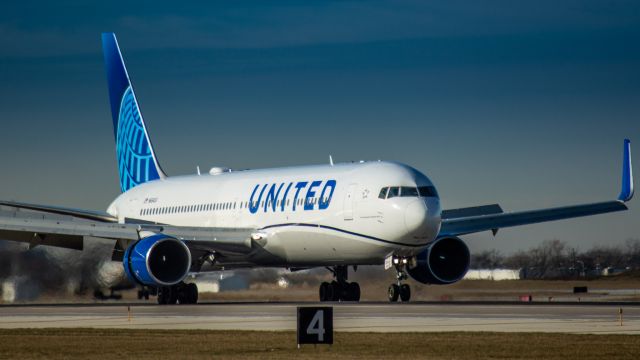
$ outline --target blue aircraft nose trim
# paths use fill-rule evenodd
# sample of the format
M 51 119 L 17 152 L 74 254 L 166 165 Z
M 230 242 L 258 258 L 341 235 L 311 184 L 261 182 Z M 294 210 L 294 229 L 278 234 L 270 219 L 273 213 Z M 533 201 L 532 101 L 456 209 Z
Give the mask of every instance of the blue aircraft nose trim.
M 626 202 L 632 199 L 634 193 L 633 180 L 632 168 L 631 159 L 631 153 L 630 142 L 629 138 L 624 140 L 623 157 L 622 180 L 622 187 L 618 200 Z

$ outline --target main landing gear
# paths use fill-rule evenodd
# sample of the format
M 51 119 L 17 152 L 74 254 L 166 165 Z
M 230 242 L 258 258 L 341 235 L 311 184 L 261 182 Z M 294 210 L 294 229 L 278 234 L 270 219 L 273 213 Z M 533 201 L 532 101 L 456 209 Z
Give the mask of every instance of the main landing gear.
M 411 295 L 411 290 L 409 284 L 404 284 L 401 282 L 409 277 L 406 272 L 407 260 L 406 258 L 394 258 L 393 262 L 396 272 L 396 284 L 391 284 L 388 289 L 388 297 L 390 302 L 395 302 L 399 299 L 403 302 L 409 302 Z
M 196 304 L 198 299 L 198 289 L 195 283 L 186 283 L 182 282 L 172 286 L 159 287 L 157 290 L 158 300 L 158 304 L 164 305 L 167 304 Z
M 319 297 L 321 302 L 330 301 L 353 301 L 358 302 L 360 299 L 360 285 L 356 282 L 348 282 L 348 266 L 344 265 L 326 268 L 333 273 L 335 280 L 330 283 L 324 282 L 320 285 L 319 292 Z

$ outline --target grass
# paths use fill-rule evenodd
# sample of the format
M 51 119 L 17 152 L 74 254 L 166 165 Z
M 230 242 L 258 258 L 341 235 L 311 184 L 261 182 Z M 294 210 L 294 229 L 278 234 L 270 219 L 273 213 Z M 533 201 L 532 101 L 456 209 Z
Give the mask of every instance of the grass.
M 582 335 L 568 334 L 459 332 L 447 333 L 335 333 L 333 347 L 306 345 L 297 350 L 294 332 L 197 331 L 90 329 L 12 329 L 0 331 L 0 359 L 47 359 L 54 358 L 77 359 L 135 358 L 190 359 L 218 358 L 231 359 L 278 359 L 285 358 L 308 359 L 326 359 L 333 356 L 342 359 L 411 359 L 418 358 L 443 359 L 638 359 L 640 355 L 640 336 L 628 335 Z

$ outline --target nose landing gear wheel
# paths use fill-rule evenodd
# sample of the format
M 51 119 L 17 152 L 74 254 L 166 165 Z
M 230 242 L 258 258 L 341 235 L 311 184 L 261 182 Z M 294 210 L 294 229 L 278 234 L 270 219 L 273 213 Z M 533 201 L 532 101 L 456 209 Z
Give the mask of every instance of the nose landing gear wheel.
M 411 294 L 410 285 L 401 283 L 408 278 L 406 270 L 407 265 L 408 261 L 406 258 L 395 258 L 391 261 L 393 261 L 395 265 L 397 283 L 389 286 L 388 291 L 388 297 L 390 302 L 395 302 L 399 299 L 403 302 L 407 302 L 411 299 Z
M 402 284 L 400 287 L 400 298 L 402 302 L 408 302 L 410 299 L 411 295 L 410 286 L 407 284 Z
M 388 291 L 388 297 L 390 302 L 395 302 L 397 301 L 400 294 L 400 288 L 398 285 L 394 284 L 393 284 L 389 286 Z

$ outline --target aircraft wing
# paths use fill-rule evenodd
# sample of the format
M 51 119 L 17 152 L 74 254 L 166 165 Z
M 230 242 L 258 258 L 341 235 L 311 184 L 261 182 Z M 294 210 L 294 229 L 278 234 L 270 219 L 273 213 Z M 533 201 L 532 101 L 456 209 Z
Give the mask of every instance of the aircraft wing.
M 531 224 L 599 214 L 627 210 L 625 203 L 633 198 L 633 181 L 631 160 L 630 141 L 625 139 L 623 154 L 622 188 L 617 200 L 594 203 L 537 210 L 507 213 L 495 213 L 475 214 L 471 216 L 453 217 L 443 217 L 441 229 L 439 236 L 456 236 L 490 230 L 495 234 L 499 228 Z
M 252 249 L 251 235 L 254 229 L 236 228 L 238 229 L 175 226 L 159 224 L 137 222 L 133 220 L 123 224 L 99 219 L 91 219 L 69 215 L 64 215 L 57 211 L 45 211 L 43 206 L 32 205 L 30 210 L 23 206 L 15 208 L 5 202 L 3 205 L 10 210 L 0 210 L 0 239 L 30 243 L 30 247 L 45 245 L 82 250 L 85 238 L 100 238 L 116 240 L 114 250 L 114 261 L 118 259 L 128 244 L 140 238 L 140 232 L 147 231 L 165 234 L 184 241 L 190 249 L 202 252 L 214 252 L 231 255 L 248 254 Z
M 118 222 L 117 218 L 114 217 L 105 212 L 95 211 L 53 206 L 24 203 L 0 200 L 0 206 L 10 207 L 16 209 L 22 209 L 45 212 L 51 214 L 68 215 L 84 219 L 101 221 L 106 222 Z

